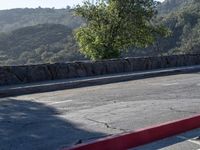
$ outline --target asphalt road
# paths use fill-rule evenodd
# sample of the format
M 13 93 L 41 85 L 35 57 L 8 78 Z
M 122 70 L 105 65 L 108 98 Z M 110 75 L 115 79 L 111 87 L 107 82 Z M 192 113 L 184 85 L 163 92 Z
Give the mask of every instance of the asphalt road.
M 200 113 L 200 72 L 194 73 L 160 77 L 103 85 L 66 90 L 36 94 L 27 95 L 15 97 L 0 98 L 0 150 L 54 150 L 80 143 L 89 141 L 110 135 L 131 131 L 141 128 L 150 126 L 155 124 L 191 116 Z M 165 145 L 163 145 L 162 149 L 165 149 Z

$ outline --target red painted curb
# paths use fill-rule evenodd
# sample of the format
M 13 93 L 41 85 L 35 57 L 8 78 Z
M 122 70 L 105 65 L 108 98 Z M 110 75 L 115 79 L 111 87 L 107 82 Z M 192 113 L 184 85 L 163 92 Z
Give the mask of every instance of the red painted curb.
M 124 150 L 132 148 L 139 146 L 158 140 L 168 137 L 185 132 L 190 130 L 195 129 L 200 127 L 200 115 L 197 115 L 192 117 L 174 121 L 161 124 L 147 128 L 138 130 L 130 133 L 120 134 L 122 135 L 113 136 L 97 140 L 96 141 L 84 144 L 81 144 L 71 148 L 65 148 L 62 150 Z

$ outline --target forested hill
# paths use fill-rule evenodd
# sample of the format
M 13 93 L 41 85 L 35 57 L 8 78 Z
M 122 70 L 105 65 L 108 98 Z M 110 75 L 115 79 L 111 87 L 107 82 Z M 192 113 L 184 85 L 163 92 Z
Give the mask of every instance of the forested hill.
M 162 15 L 176 11 L 182 7 L 186 5 L 192 1 L 193 0 L 165 0 L 159 7 L 158 9 L 159 13 L 159 15 Z
M 20 64 L 45 63 L 62 62 L 82 59 L 85 58 L 79 54 L 77 45 L 73 37 L 72 29 L 66 26 L 58 24 L 38 24 L 40 25 L 31 26 L 18 29 L 6 34 L 4 33 L 0 34 L 0 65 L 9 65 L 16 64 L 14 65 Z
M 200 53 L 200 1 L 198 0 L 167 0 L 163 3 L 163 11 L 169 10 L 167 9 L 170 8 L 173 10 L 160 16 L 157 20 L 157 21 L 162 22 L 171 30 L 172 34 L 169 38 L 162 40 L 160 40 L 157 44 L 158 48 L 164 53 L 172 54 L 177 53 Z M 174 6 L 172 8 L 167 6 L 169 6 L 173 4 L 177 4 L 175 3 L 179 1 L 179 4 L 176 8 L 176 10 Z M 182 3 L 180 3 L 180 1 L 182 1 Z
M 29 26 L 33 26 L 33 25 L 50 23 L 57 24 L 61 24 L 65 25 L 70 28 L 74 28 L 73 29 L 80 26 L 82 22 L 83 21 L 79 18 L 74 16 L 73 14 L 73 10 L 69 8 L 65 9 L 44 8 L 39 8 L 33 9 L 26 8 L 24 9 L 18 9 L 4 10 L 0 10 L 0 32 L 5 32 L 10 31 L 24 27 Z
M 171 32 L 171 36 L 167 38 L 158 38 L 157 43 L 156 41 L 154 45 L 144 49 L 137 49 L 131 50 L 124 56 L 136 56 L 157 55 L 166 55 L 177 54 L 194 53 L 192 54 L 200 53 L 200 0 L 166 0 L 161 4 L 159 5 L 158 10 L 158 16 L 155 21 L 163 24 L 167 27 L 168 27 Z

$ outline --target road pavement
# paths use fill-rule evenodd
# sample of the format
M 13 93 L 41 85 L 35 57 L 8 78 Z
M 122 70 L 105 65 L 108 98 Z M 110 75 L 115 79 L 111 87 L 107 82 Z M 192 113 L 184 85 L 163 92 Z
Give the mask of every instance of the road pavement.
M 137 129 L 173 120 L 191 116 L 196 114 L 200 114 L 200 72 L 196 72 L 192 73 L 150 78 L 139 80 L 87 87 L 50 92 L 26 95 L 14 97 L 0 98 L 0 150 L 54 150 L 80 143 L 89 141 L 111 135 L 126 132 L 133 131 Z M 166 148 L 164 144 L 162 148 Z

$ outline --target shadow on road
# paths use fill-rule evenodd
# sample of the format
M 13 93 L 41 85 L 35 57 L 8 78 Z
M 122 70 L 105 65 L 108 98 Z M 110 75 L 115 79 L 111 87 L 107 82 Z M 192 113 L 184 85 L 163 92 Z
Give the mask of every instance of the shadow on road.
M 70 122 L 58 117 L 59 112 L 55 109 L 53 107 L 47 106 L 41 103 L 19 100 L 4 98 L 6 99 L 0 99 L 0 150 L 54 150 L 59 149 L 65 146 L 70 146 L 76 143 L 80 143 L 83 139 L 83 142 L 93 139 L 98 138 L 105 136 L 104 134 L 87 131 L 81 129 L 76 125 Z

